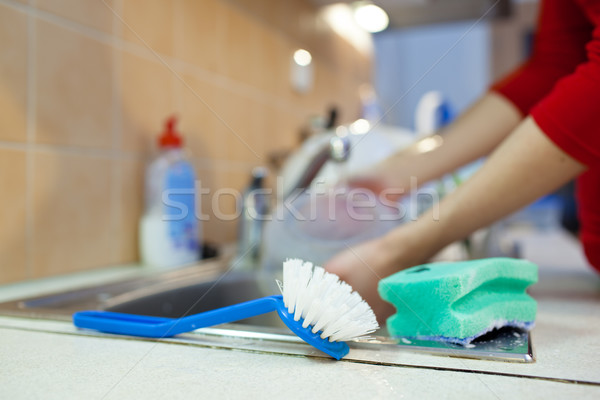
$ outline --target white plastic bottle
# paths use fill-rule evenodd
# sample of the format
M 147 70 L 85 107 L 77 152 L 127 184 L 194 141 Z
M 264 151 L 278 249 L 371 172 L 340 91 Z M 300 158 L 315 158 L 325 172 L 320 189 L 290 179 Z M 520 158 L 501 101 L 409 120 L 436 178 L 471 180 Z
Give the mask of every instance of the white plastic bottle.
M 172 267 L 195 262 L 200 258 L 200 230 L 199 221 L 196 217 L 195 175 L 192 165 L 185 159 L 182 149 L 182 138 L 175 130 L 176 119 L 172 117 L 167 121 L 165 130 L 158 140 L 160 154 L 149 166 L 146 172 L 145 185 L 145 212 L 140 221 L 140 251 L 142 263 L 151 267 Z

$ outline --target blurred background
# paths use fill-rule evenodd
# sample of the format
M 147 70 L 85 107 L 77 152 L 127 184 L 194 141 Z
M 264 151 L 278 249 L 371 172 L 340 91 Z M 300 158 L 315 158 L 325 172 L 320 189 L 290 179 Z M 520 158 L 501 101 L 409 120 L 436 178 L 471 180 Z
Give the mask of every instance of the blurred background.
M 344 125 L 373 112 L 387 124 L 414 130 L 416 104 L 430 90 L 441 91 L 456 114 L 465 108 L 495 80 L 519 64 L 529 52 L 537 11 L 537 1 L 434 0 L 388 0 L 377 2 L 388 13 L 389 27 L 372 34 L 355 20 L 357 3 L 319 0 L 0 0 L 0 284 L 138 261 L 138 223 L 143 210 L 144 172 L 148 160 L 156 153 L 156 139 L 169 115 L 177 115 L 189 157 L 203 187 L 244 189 L 255 166 L 278 167 L 315 126 L 331 118 L 334 109 L 336 123 Z M 238 223 L 211 218 L 203 223 L 203 240 L 219 244 L 235 241 Z M 237 207 L 234 198 L 218 204 L 224 213 Z M 214 209 L 210 201 L 202 201 L 202 212 L 210 216 Z

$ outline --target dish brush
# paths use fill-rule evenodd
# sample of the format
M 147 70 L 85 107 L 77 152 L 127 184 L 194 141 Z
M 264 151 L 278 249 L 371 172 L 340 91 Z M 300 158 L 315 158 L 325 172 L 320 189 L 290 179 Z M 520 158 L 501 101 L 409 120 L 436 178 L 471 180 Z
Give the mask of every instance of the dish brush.
M 136 315 L 103 311 L 86 311 L 76 312 L 73 316 L 74 326 L 110 333 L 157 338 L 169 337 L 182 333 L 220 324 L 233 322 L 274 311 L 276 311 L 288 328 L 307 343 L 338 360 L 348 354 L 349 348 L 346 342 L 368 335 L 379 328 L 375 315 L 370 307 L 352 287 L 341 280 L 335 275 L 327 272 L 322 268 L 298 259 L 289 259 L 283 263 L 283 283 L 278 282 L 282 295 L 269 296 L 181 318 L 168 318 Z

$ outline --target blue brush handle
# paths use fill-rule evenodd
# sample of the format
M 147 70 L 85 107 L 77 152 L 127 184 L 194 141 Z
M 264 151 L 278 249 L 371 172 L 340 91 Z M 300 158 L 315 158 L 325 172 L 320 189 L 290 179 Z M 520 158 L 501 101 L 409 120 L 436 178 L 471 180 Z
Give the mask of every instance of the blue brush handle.
M 104 311 L 86 311 L 76 312 L 73 316 L 73 321 L 76 327 L 98 330 L 103 332 L 137 336 L 160 338 L 172 336 L 197 329 L 240 320 L 274 311 L 279 307 L 283 307 L 282 295 L 261 298 L 206 312 L 175 319 L 158 317 L 136 315 Z

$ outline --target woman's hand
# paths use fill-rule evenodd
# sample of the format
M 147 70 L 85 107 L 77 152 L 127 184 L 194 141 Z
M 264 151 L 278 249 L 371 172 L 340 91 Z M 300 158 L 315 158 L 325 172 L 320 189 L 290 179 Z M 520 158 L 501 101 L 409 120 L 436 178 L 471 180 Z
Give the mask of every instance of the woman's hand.
M 371 191 L 376 195 L 384 198 L 391 202 L 395 202 L 417 188 L 417 182 L 420 178 L 415 169 L 424 169 L 417 166 L 421 163 L 422 155 L 413 150 L 414 145 L 408 147 L 389 157 L 367 168 L 346 177 L 343 180 L 346 185 L 351 188 L 363 188 Z
M 350 247 L 335 256 L 324 265 L 326 270 L 337 275 L 356 290 L 371 307 L 375 313 L 380 324 L 385 323 L 385 319 L 393 313 L 394 309 L 392 305 L 382 300 L 378 294 L 377 287 L 379 280 L 388 276 L 400 270 L 413 266 L 411 262 L 402 256 L 402 242 L 396 242 L 398 236 L 403 228 L 397 228 L 393 235 L 389 235 Z

